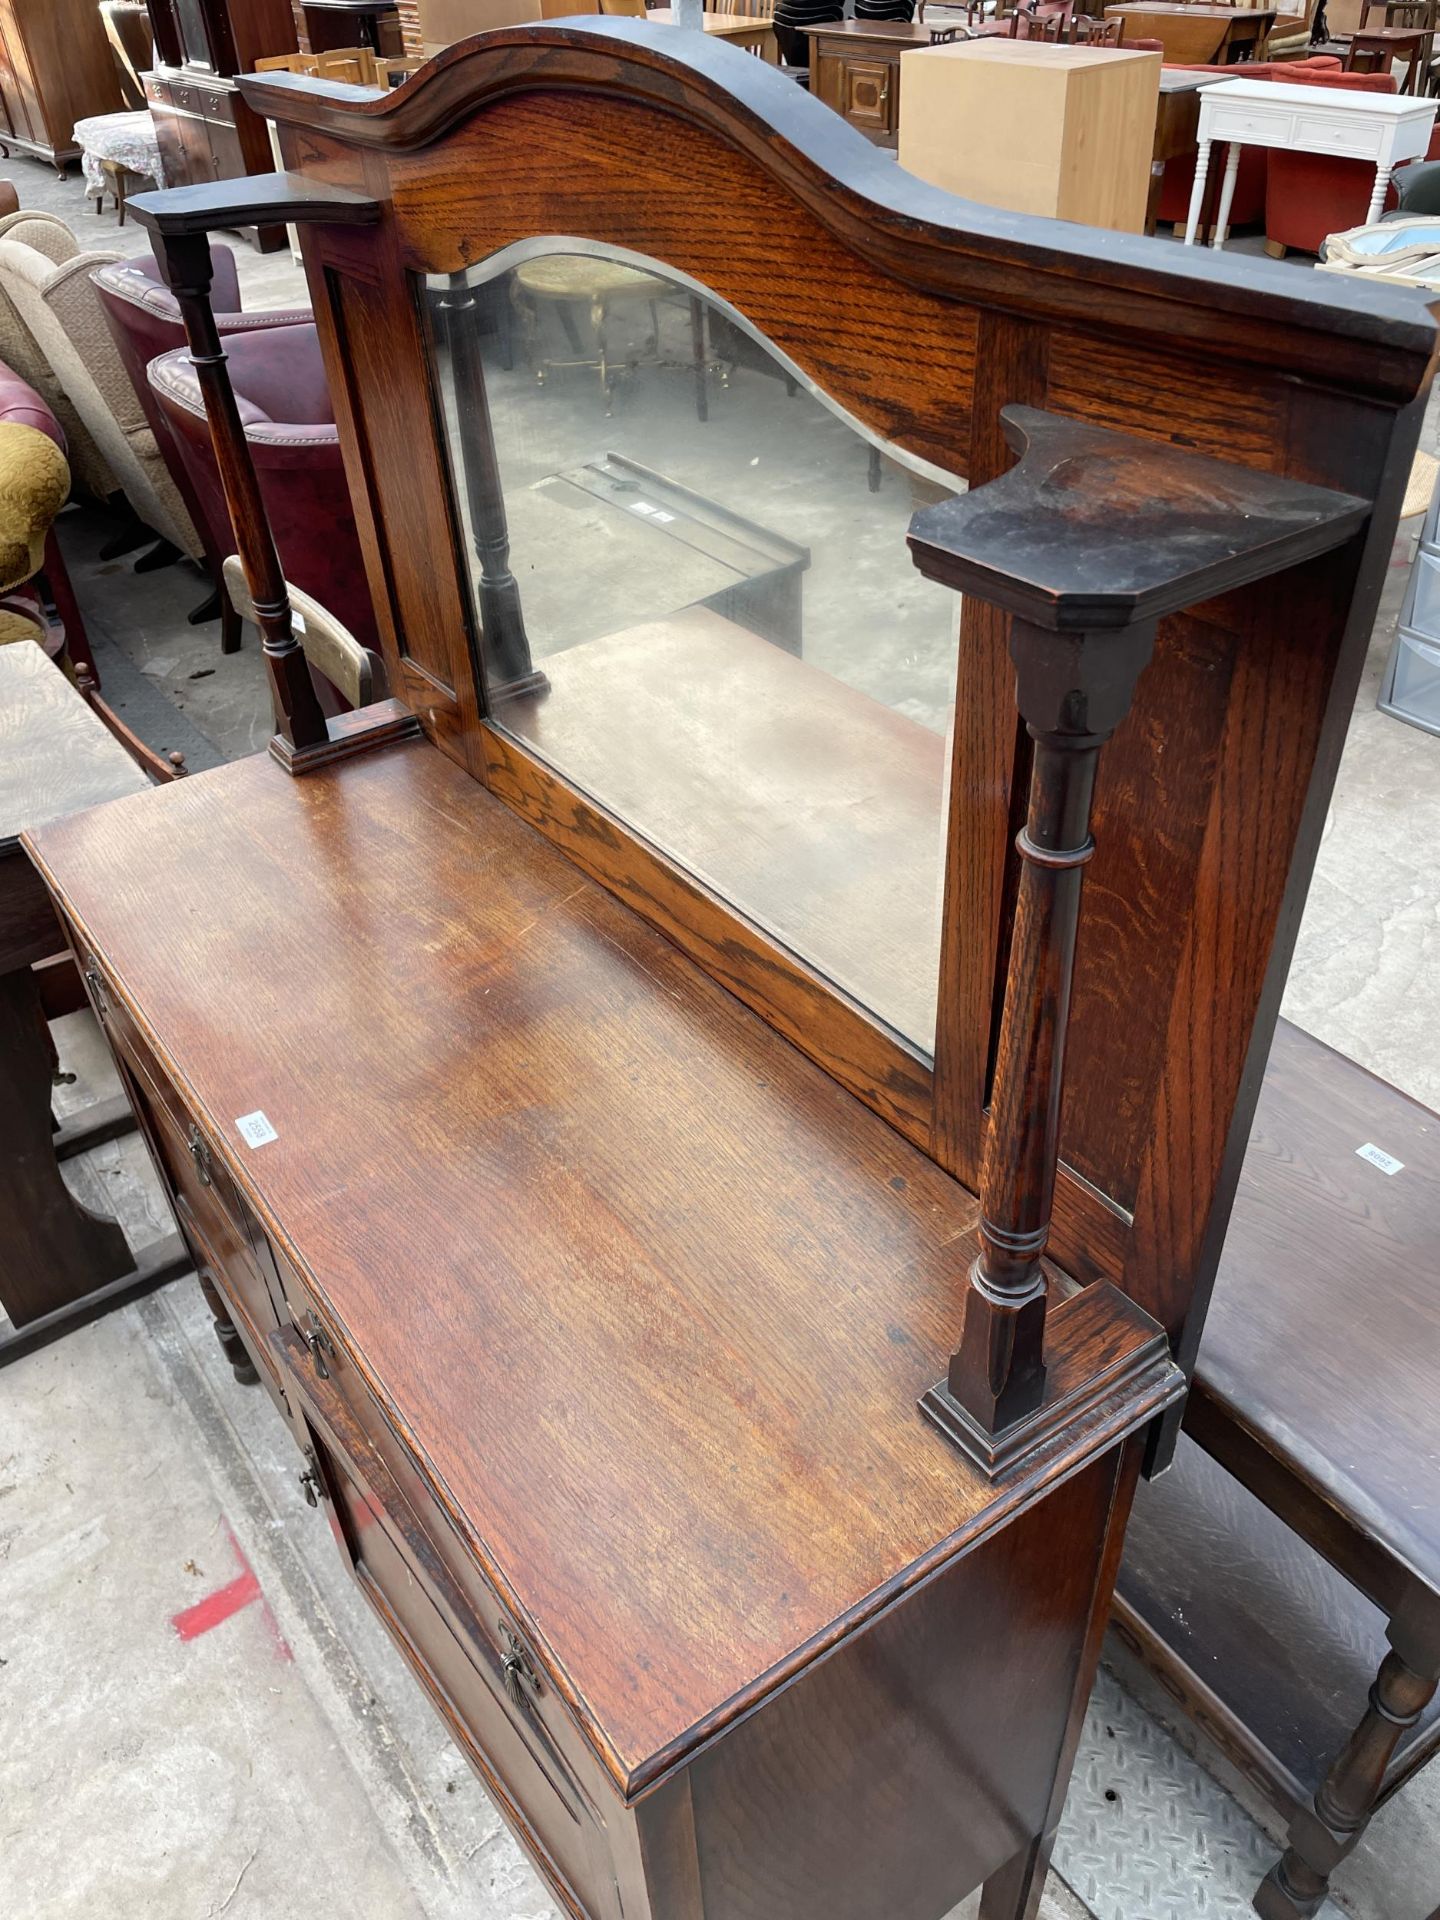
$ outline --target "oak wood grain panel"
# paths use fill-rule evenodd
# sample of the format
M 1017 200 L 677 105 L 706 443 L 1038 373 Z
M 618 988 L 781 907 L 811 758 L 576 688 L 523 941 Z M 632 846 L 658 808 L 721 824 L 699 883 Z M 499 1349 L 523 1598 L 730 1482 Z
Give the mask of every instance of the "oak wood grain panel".
M 1156 1084 L 1163 1067 L 1170 1006 L 1192 900 L 1206 880 L 1200 870 L 1218 753 L 1230 693 L 1234 641 L 1205 619 L 1186 614 L 1163 623 L 1142 693 L 1101 762 L 1094 818 L 1095 856 L 1086 871 L 1073 992 L 1062 1140 L 1067 1163 L 1121 1206 L 1133 1210 Z
M 427 347 L 419 308 L 332 266 L 322 276 L 335 325 L 321 329 L 332 393 L 344 392 L 348 429 L 341 432 L 349 483 L 392 686 L 407 697 L 412 691 L 403 667 L 409 658 L 458 703 L 455 712 L 440 702 L 410 702 L 433 738 L 472 770 L 480 704 L 469 652 L 467 612 L 458 586 L 463 570 L 447 480 L 442 466 Z M 406 438 L 411 452 L 402 470 L 373 457 L 375 438 Z
M 406 264 L 415 271 L 455 271 L 534 234 L 574 235 L 637 251 L 692 276 L 736 307 L 775 346 L 867 426 L 950 472 L 965 472 L 976 335 L 976 315 L 963 305 L 892 282 L 833 236 L 804 208 L 776 191 L 757 164 L 704 131 L 614 99 L 530 96 L 505 101 L 459 130 L 439 153 L 390 158 L 391 193 Z M 507 181 L 504 195 L 476 196 L 471 183 L 501 171 Z M 806 262 L 804 275 L 776 275 L 775 262 L 783 257 Z M 560 173 L 547 157 L 562 137 L 570 160 Z M 649 151 L 654 171 L 633 165 L 637 142 Z M 766 208 L 763 227 L 753 219 L 757 203 Z
M 1413 404 L 1394 417 L 1349 396 L 1292 395 L 1285 433 L 1286 471 L 1304 481 L 1331 475 L 1342 446 L 1355 491 L 1375 496 L 1375 515 L 1366 532 L 1326 559 L 1233 597 L 1226 607 L 1240 638 L 1196 898 L 1173 1001 L 1165 1058 L 1137 1193 L 1125 1284 L 1173 1332 L 1181 1365 L 1192 1367 L 1276 1018 L 1392 543 L 1396 516 L 1417 442 L 1422 409 Z
M 1049 404 L 1058 412 L 1102 426 L 1187 447 L 1261 471 L 1282 471 L 1287 397 L 1282 379 L 1259 383 L 1253 375 L 1209 358 L 1180 354 L 1165 344 L 1099 337 L 1058 331 L 1050 355 Z
M 1015 874 L 1012 838 L 1022 819 L 1021 801 L 1030 758 L 1015 702 L 1014 668 L 1008 652 L 1009 620 L 998 610 L 968 596 L 962 608 L 947 841 L 948 858 L 942 928 L 941 989 L 937 1022 L 933 1149 L 938 1160 L 973 1189 L 978 1186 L 992 1060 L 998 1029 L 1007 947 L 1005 933 Z M 1015 460 L 1001 427 L 1000 412 L 1008 404 L 1042 405 L 1046 397 L 1050 339 L 1042 327 L 1003 315 L 986 315 L 981 323 L 967 471 L 973 487 L 1004 473 Z
M 564 175 L 573 175 L 572 133 L 587 143 L 597 104 L 640 108 L 647 138 L 631 152 L 654 153 L 676 126 L 694 130 L 736 160 L 757 165 L 766 180 L 765 217 L 773 220 L 777 200 L 805 209 L 822 229 L 898 285 L 946 293 L 952 299 L 1177 351 L 1341 385 L 1397 405 L 1409 400 L 1435 340 L 1421 297 L 1368 286 L 1316 286 L 1313 276 L 1285 275 L 1245 261 L 1112 235 L 1098 251 L 1086 230 L 959 202 L 908 177 L 766 62 L 743 63 L 705 38 L 692 43 L 624 18 L 510 28 L 450 48 L 397 92 L 384 98 L 285 73 L 243 81 L 244 96 L 267 116 L 395 156 L 419 153 L 473 115 L 485 120 L 516 100 L 553 106 Z M 663 198 L 697 224 L 718 224 L 709 171 L 698 178 L 662 163 Z
M 1002 1523 L 1095 1443 L 1087 1434 L 997 1491 L 921 1420 L 914 1401 L 944 1367 L 975 1208 L 969 1195 L 428 745 L 415 743 L 294 780 L 258 757 L 48 829 L 35 852 L 131 1005 L 140 1004 L 158 1056 L 420 1459 L 488 1576 L 512 1605 L 618 1781 L 666 1760 L 931 1569 Z M 257 1152 L 241 1146 L 233 1117 L 261 1107 L 280 1137 Z M 1106 1414 L 1105 1438 L 1143 1414 L 1139 1402 Z M 477 1395 L 474 1353 L 502 1357 Z M 206 980 L 231 1012 L 218 1029 Z
M 1047 1820 L 1050 1791 L 1088 1632 L 1096 1567 L 1106 1533 L 1118 1455 L 1071 1481 L 1061 1502 L 1026 1513 L 983 1549 L 952 1565 L 860 1639 L 806 1674 L 690 1768 L 705 1920 L 869 1920 L 882 1913 L 948 1912 L 958 1888 L 974 1886 L 1001 1867 Z M 1026 1684 L 1017 1688 L 1011 1663 L 1017 1646 L 1025 1648 Z M 792 1795 L 807 1809 L 803 1823 L 794 1818 Z M 1004 1746 L 992 1737 L 1003 1722 Z

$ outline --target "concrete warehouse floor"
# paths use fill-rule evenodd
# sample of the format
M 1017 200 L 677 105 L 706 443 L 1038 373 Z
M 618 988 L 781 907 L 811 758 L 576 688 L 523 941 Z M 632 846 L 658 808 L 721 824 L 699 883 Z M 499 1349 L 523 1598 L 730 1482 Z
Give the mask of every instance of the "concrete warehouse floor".
M 235 1386 L 193 1280 L 184 1280 L 0 1374 L 0 1914 L 7 1920 L 280 1920 L 311 1911 L 360 1920 L 549 1920 L 545 1894 L 341 1565 L 322 1518 L 302 1502 L 295 1448 L 263 1393 Z M 1285 1005 L 1289 1017 L 1436 1107 L 1440 1096 L 1440 741 L 1376 713 L 1373 701 L 1405 575 L 1395 566 L 1356 711 Z M 1275 1826 L 1207 1747 L 1101 1672 L 1046 1894 L 1045 1920 L 1241 1920 L 1274 1852 Z M 185 626 L 200 585 L 186 566 L 146 576 L 98 559 L 102 516 L 77 510 L 61 528 L 109 693 L 155 745 L 182 747 L 193 769 L 260 747 L 270 730 L 257 644 L 223 660 L 217 629 Z M 1420 1777 L 1389 1804 L 1335 1882 L 1336 1903 L 1359 1920 L 1424 1920 L 1440 1899 L 1440 1784 Z M 69 1163 L 78 1190 L 118 1214 L 137 1250 L 171 1228 L 142 1147 L 134 1136 Z M 86 211 L 80 183 L 18 158 L 3 167 L 26 203 L 61 211 L 88 242 L 135 254 L 145 237 Z M 87 1015 L 71 1016 L 56 1034 L 74 1085 L 57 1090 L 56 1109 L 70 1112 L 112 1085 L 104 1045 Z M 247 306 L 304 304 L 304 280 L 287 257 L 237 247 Z M 895 648 L 882 695 L 926 718 L 944 661 Z M 875 497 L 842 461 L 843 510 L 904 516 L 906 492 L 890 471 Z M 534 399 L 522 367 L 503 398 L 518 420 Z M 807 579 L 806 624 L 828 604 L 819 564 Z M 826 660 L 845 677 L 877 667 L 866 658 Z M 539 472 L 575 455 L 569 443 L 537 457 Z M 577 408 L 594 403 L 578 374 L 567 388 Z M 766 404 L 783 414 L 779 388 L 765 380 Z

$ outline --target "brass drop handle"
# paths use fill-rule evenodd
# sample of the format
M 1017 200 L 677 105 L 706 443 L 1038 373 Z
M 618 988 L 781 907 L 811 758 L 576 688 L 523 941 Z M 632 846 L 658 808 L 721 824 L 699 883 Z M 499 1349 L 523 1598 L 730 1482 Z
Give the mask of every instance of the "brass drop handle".
M 102 1015 L 108 1011 L 108 1001 L 105 992 L 103 978 L 98 969 L 93 962 L 85 968 L 84 980 L 96 1008 Z
M 528 1709 L 532 1698 L 540 1692 L 540 1680 L 529 1655 L 523 1644 L 510 1628 L 504 1626 L 501 1637 L 507 1650 L 502 1662 L 502 1676 L 506 1694 L 517 1708 Z
M 320 1501 L 320 1486 L 317 1465 L 313 1455 L 306 1454 L 310 1464 L 298 1476 L 300 1488 L 307 1504 L 312 1508 L 318 1508 Z
M 210 1155 L 208 1144 L 196 1125 L 192 1123 L 189 1128 L 188 1135 L 189 1150 L 198 1180 L 202 1186 L 208 1187 L 212 1185 Z
M 301 1335 L 310 1353 L 317 1376 L 323 1380 L 329 1380 L 330 1374 L 325 1355 L 333 1357 L 334 1349 L 329 1337 L 313 1310 L 307 1313 L 307 1325 L 300 1329 Z

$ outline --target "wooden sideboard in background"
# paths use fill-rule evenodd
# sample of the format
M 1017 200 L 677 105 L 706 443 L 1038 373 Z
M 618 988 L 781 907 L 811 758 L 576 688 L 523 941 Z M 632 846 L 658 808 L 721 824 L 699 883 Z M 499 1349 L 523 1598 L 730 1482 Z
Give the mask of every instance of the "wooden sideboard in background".
M 121 110 L 123 105 L 116 67 L 95 0 L 0 0 L 0 144 L 8 150 L 12 145 L 51 161 L 63 177 L 67 164 L 80 156 L 72 134 L 77 119 Z
M 148 0 L 156 47 L 156 67 L 143 77 L 146 96 L 156 127 L 168 186 L 195 185 L 271 171 L 274 163 L 267 126 L 240 98 L 233 76 L 253 70 L 260 59 L 297 51 L 297 35 L 290 0 Z M 274 251 L 286 244 L 283 225 L 252 230 L 250 236 L 261 252 Z

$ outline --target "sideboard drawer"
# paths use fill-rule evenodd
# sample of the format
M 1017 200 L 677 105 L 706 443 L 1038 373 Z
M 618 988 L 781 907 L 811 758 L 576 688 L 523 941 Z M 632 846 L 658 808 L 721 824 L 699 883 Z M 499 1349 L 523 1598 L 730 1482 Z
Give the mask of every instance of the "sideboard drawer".
M 492 1648 L 501 1648 L 516 1626 L 393 1429 L 378 1398 L 351 1359 L 317 1299 L 286 1256 L 267 1242 L 292 1330 L 282 1337 L 309 1399 L 354 1438 L 341 1448 L 355 1464 L 363 1457 L 376 1463 L 361 1475 L 372 1486 L 377 1474 L 395 1489 L 425 1546 L 426 1558 L 438 1568 L 471 1622 L 486 1634 Z M 544 1721 L 546 1739 L 567 1772 L 594 1804 L 613 1797 L 613 1785 L 565 1702 L 549 1688 L 541 1705 L 531 1711 Z
M 1295 133 L 1296 144 L 1306 150 L 1325 150 L 1360 158 L 1377 159 L 1386 129 L 1374 123 L 1354 118 L 1342 119 L 1338 116 L 1308 115 L 1303 113 L 1298 117 Z
M 1293 116 L 1236 105 L 1216 108 L 1209 123 L 1209 135 L 1216 141 L 1253 137 L 1268 145 L 1280 147 L 1289 143 Z
M 301 1340 L 290 1330 L 273 1336 L 271 1343 L 287 1394 L 329 1508 L 332 1531 L 362 1590 L 416 1671 L 503 1812 L 544 1867 L 563 1903 L 595 1920 L 620 1920 L 620 1905 L 603 1810 L 578 1776 L 553 1736 L 556 1702 L 515 1630 L 498 1608 L 478 1612 L 456 1584 L 402 1490 L 330 1381 L 313 1377 Z M 607 1795 L 616 1821 L 627 1817 L 617 1798 Z
M 269 1365 L 267 1338 L 284 1317 L 283 1296 L 263 1271 L 259 1248 L 267 1244 L 262 1230 L 209 1140 L 160 1065 L 91 951 L 77 944 L 85 985 L 124 1075 L 126 1087 L 169 1192 L 180 1226 L 198 1259 L 207 1266 L 248 1323 L 249 1346 Z

